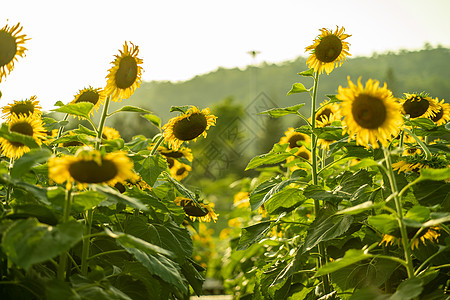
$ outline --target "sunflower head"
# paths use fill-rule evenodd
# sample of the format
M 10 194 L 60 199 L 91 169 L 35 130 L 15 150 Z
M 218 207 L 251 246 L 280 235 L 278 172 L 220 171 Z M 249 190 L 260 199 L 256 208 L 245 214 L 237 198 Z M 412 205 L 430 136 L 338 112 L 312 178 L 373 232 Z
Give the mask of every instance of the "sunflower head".
M 174 201 L 177 205 L 181 206 L 187 215 L 194 221 L 198 219 L 203 222 L 208 222 L 212 221 L 216 222 L 219 216 L 214 212 L 212 203 L 210 204 L 199 203 L 200 206 L 197 206 L 191 199 L 183 197 L 177 197 Z
M 99 151 L 86 148 L 78 150 L 75 156 L 68 155 L 60 157 L 54 157 L 50 159 L 48 163 L 49 169 L 49 178 L 59 184 L 67 182 L 66 187 L 69 190 L 73 183 L 76 183 L 79 189 L 85 188 L 90 184 L 108 184 L 113 186 L 118 182 L 123 183 L 127 180 L 139 180 L 138 176 L 134 173 L 132 161 L 127 157 L 125 152 L 119 151 L 102 155 Z
M 36 100 L 36 96 L 33 96 L 28 99 L 18 101 L 14 101 L 14 103 L 4 106 L 2 112 L 7 120 L 10 120 L 12 115 L 18 116 L 22 114 L 22 115 L 27 116 L 34 114 L 42 114 L 41 110 L 42 108 L 39 104 L 39 100 Z
M 440 235 L 440 226 L 432 226 L 421 232 L 415 239 L 411 241 L 411 246 L 410 246 L 412 250 L 420 248 L 419 247 L 421 241 L 423 245 L 427 245 L 427 241 L 433 243 L 437 242 Z M 381 245 L 385 242 L 385 246 L 393 245 L 396 240 L 398 245 L 400 245 L 401 239 L 398 232 L 396 232 L 391 234 L 393 235 L 387 234 L 383 234 L 382 241 L 378 244 Z M 417 229 L 408 228 L 408 238 L 413 238 L 417 232 Z
M 73 100 L 69 103 L 72 104 L 84 102 L 92 103 L 94 105 L 90 113 L 93 114 L 95 108 L 95 111 L 97 111 L 100 105 L 103 104 L 106 98 L 105 91 L 100 88 L 98 88 L 94 89 L 94 88 L 90 86 L 87 88 L 85 88 L 79 91 L 75 96 L 74 100 Z
M 37 114 L 26 116 L 22 114 L 18 115 L 11 115 L 10 120 L 8 123 L 9 127 L 9 131 L 33 137 L 36 142 L 40 145 L 42 144 L 42 140 L 45 139 L 46 134 L 43 125 L 43 123 L 39 115 L 35 115 Z M 5 138 L 0 137 L 0 142 L 2 154 L 8 157 L 13 158 L 20 158 L 25 153 L 31 151 L 29 147 L 19 142 L 11 141 Z
M 434 117 L 429 118 L 439 126 L 439 125 L 443 125 L 450 121 L 450 105 L 449 103 L 445 103 L 442 99 L 440 103 L 436 97 L 436 101 L 438 108 L 435 113 Z
M 379 82 L 375 80 L 369 79 L 364 88 L 359 79 L 357 85 L 353 84 L 349 78 L 348 80 L 349 88 L 344 88 L 339 85 L 337 98 L 341 101 L 341 112 L 343 116 L 344 133 L 348 132 L 350 136 L 356 135 L 356 143 L 360 145 L 367 146 L 371 144 L 373 148 L 378 148 L 378 141 L 385 147 L 391 138 L 399 133 L 403 120 L 401 113 L 401 106 L 393 96 L 391 91 L 387 89 L 386 84 L 382 87 L 379 87 Z
M 324 28 L 320 29 L 321 34 L 315 38 L 314 43 L 306 48 L 306 51 L 310 51 L 310 55 L 307 61 L 308 67 L 313 69 L 320 74 L 324 71 L 328 74 L 337 66 L 342 65 L 343 61 L 346 60 L 346 56 L 350 56 L 349 49 L 349 43 L 344 40 L 352 35 L 344 34 L 345 27 L 339 28 L 338 25 L 334 33 L 333 30 Z
M 331 126 L 333 122 L 340 121 L 341 118 L 339 105 L 336 103 L 331 103 L 330 104 L 328 100 L 321 104 L 321 107 L 317 111 L 315 115 L 315 127 L 321 128 Z M 336 141 L 334 140 L 330 140 L 319 138 L 318 141 L 318 145 L 320 145 L 322 149 L 329 149 L 329 145 Z
M 111 127 L 106 127 L 106 125 L 103 129 L 102 138 L 107 140 L 120 139 L 121 137 L 119 132 L 115 129 Z
M 163 135 L 166 141 L 171 147 L 175 151 L 179 149 L 181 145 L 184 141 L 188 142 L 189 141 L 194 140 L 201 135 L 206 138 L 208 129 L 215 124 L 217 117 L 211 114 L 209 108 L 206 108 L 200 111 L 197 107 L 191 106 L 185 113 L 176 117 L 170 119 L 162 128 L 164 130 Z
M 182 163 L 175 159 L 168 159 L 168 161 L 170 169 L 171 176 L 175 179 L 179 181 L 180 181 L 186 177 L 187 177 L 189 173 L 192 169 L 189 165 Z
M 107 95 L 110 96 L 113 101 L 120 101 L 129 98 L 140 85 L 142 73 L 142 67 L 140 66 L 144 61 L 136 56 L 139 54 L 139 47 L 130 42 L 130 46 L 129 47 L 126 41 L 123 47 L 123 51 L 119 50 L 120 54 L 115 56 L 115 60 L 112 62 L 113 66 L 109 71 L 107 77 L 107 84 L 105 90 Z
M 167 158 L 180 159 L 184 158 L 191 162 L 193 161 L 193 155 L 191 149 L 186 147 L 180 147 L 178 150 L 170 149 L 164 146 L 159 146 L 158 149 L 159 153 Z M 151 145 L 150 150 L 152 147 Z
M 20 23 L 10 27 L 6 24 L 0 31 L 0 82 L 2 82 L 2 79 L 8 75 L 14 68 L 14 64 L 18 57 L 24 57 L 27 49 L 23 46 L 26 40 L 30 40 L 24 34 L 20 34 L 23 28 L 20 25 Z
M 289 144 L 288 149 L 299 148 L 303 145 L 299 142 L 303 142 L 309 145 L 310 141 L 310 137 L 307 135 L 300 132 L 296 132 L 291 126 L 286 132 L 285 130 L 285 136 L 281 137 L 279 144 L 283 144 L 287 143 Z
M 439 110 L 438 102 L 430 97 L 423 93 L 419 94 L 412 94 L 404 93 L 405 97 L 402 101 L 402 105 L 403 113 L 409 115 L 411 119 L 422 117 L 426 118 L 430 118 L 434 117 Z
M 433 154 L 431 158 L 427 159 L 426 155 L 420 152 L 415 154 L 411 155 L 402 156 L 400 160 L 392 164 L 393 170 L 398 170 L 398 173 L 405 172 L 410 172 L 419 173 L 421 169 L 427 168 L 438 169 L 450 167 L 445 157 Z

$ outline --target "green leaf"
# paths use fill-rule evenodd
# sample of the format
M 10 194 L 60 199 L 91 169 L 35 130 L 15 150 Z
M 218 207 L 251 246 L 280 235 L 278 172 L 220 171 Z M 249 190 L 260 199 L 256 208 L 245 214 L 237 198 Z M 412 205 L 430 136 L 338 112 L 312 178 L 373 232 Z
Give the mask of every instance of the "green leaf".
M 42 223 L 48 224 L 53 226 L 58 223 L 58 219 L 52 210 L 51 210 L 45 206 L 36 204 L 24 204 L 15 206 L 12 213 L 5 216 L 9 219 L 25 219 L 34 217 L 38 219 Z
M 190 105 L 186 105 L 182 106 L 171 106 L 170 111 L 168 112 L 172 112 L 177 111 L 182 113 L 185 114 L 190 107 Z
M 52 204 L 48 201 L 47 196 L 47 188 L 44 188 L 34 184 L 31 184 L 27 182 L 17 179 L 12 178 L 6 174 L 0 174 L 0 183 L 5 183 L 10 184 L 15 188 L 19 188 L 24 190 L 30 194 L 30 196 L 36 199 L 45 205 L 49 205 Z
M 152 112 L 145 109 L 134 106 L 124 106 L 119 109 L 109 114 L 110 115 L 120 112 L 133 112 L 144 113 L 151 114 Z
M 243 227 L 237 248 L 237 250 L 243 250 L 247 249 L 250 245 L 255 243 L 262 239 L 269 230 L 270 230 L 272 221 L 264 221 L 244 228 Z
M 295 148 L 287 151 L 288 144 L 274 144 L 273 148 L 269 153 L 258 156 L 251 159 L 245 170 L 253 169 L 262 165 L 269 164 L 274 164 L 278 163 L 295 154 L 299 150 Z
M 349 214 L 351 215 L 358 214 L 365 211 L 372 209 L 378 206 L 379 205 L 375 204 L 371 201 L 367 201 L 365 202 L 339 211 L 335 214 Z
M 341 235 L 347 231 L 352 223 L 354 217 L 350 215 L 332 215 L 328 217 L 324 216 L 315 219 L 314 221 L 308 229 L 307 235 L 304 243 L 302 253 L 310 250 L 318 244 L 323 241 L 327 241 L 335 238 Z
M 314 185 L 309 185 L 305 188 L 303 193 L 305 197 L 315 199 L 313 200 L 326 201 L 331 201 L 338 202 L 347 197 L 351 196 L 343 193 L 338 190 L 339 191 L 325 191 L 322 186 Z
M 366 250 L 358 249 L 350 249 L 346 251 L 346 252 L 343 258 L 338 259 L 335 261 L 328 263 L 322 267 L 318 269 L 314 276 L 317 277 L 325 275 L 336 271 L 358 262 L 370 258 L 374 256 L 366 252 Z
M 421 293 L 423 289 L 422 283 L 421 279 L 417 278 L 418 277 L 412 277 L 414 278 L 409 278 L 402 282 L 400 284 L 397 289 L 397 291 L 388 299 L 393 300 L 409 300 L 418 297 Z
M 291 95 L 291 94 L 307 92 L 310 90 L 306 89 L 302 83 L 294 83 L 291 89 L 287 94 L 287 96 Z
M 167 161 L 163 156 L 158 154 L 158 155 L 149 156 L 141 161 L 135 163 L 135 169 L 141 176 L 144 180 L 146 182 L 151 186 L 153 186 L 161 172 L 167 169 Z
M 69 222 L 53 226 L 39 223 L 35 218 L 20 220 L 13 223 L 7 230 L 3 236 L 2 243 L 3 248 L 9 259 L 19 266 L 27 270 L 34 264 L 41 263 L 57 256 L 68 250 L 76 244 L 82 239 L 84 228 L 83 224 L 76 222 Z
M 303 203 L 307 199 L 303 195 L 302 191 L 297 188 L 287 188 L 275 194 L 264 204 L 267 211 L 270 214 L 278 212 L 278 210 L 289 211 L 297 207 Z
M 432 180 L 436 181 L 445 180 L 450 178 L 450 168 L 433 169 L 429 168 L 424 168 L 420 170 L 420 175 L 418 179 L 416 179 L 421 181 L 425 180 Z
M 181 270 L 184 276 L 192 287 L 197 296 L 198 296 L 202 295 L 202 291 L 203 283 L 206 280 L 190 262 L 186 262 L 185 264 L 181 265 Z
M 430 217 L 430 209 L 427 207 L 422 206 L 418 205 L 415 205 L 408 211 L 404 217 L 404 218 L 416 221 L 422 223 L 429 219 Z
M 280 177 L 275 177 L 265 181 L 258 185 L 251 194 L 250 193 L 249 200 L 251 205 L 251 209 L 254 210 L 258 209 L 267 199 L 266 195 L 276 186 L 283 181 Z
M 12 169 L 10 174 L 12 178 L 18 178 L 27 172 L 33 167 L 39 164 L 46 162 L 52 154 L 51 150 L 45 149 L 32 149 L 30 152 L 26 153 L 20 158 L 14 162 L 14 165 Z
M 287 115 L 292 114 L 299 115 L 299 114 L 298 110 L 304 106 L 305 104 L 304 103 L 284 108 L 274 108 L 258 113 L 259 114 L 268 114 L 272 117 L 274 118 L 278 118 Z
M 314 75 L 314 69 L 312 68 L 310 69 L 296 74 L 306 77 L 313 77 Z
M 448 215 L 437 219 L 433 219 L 428 221 L 423 224 L 423 227 L 430 227 L 435 226 L 442 223 L 450 222 L 450 214 L 446 214 Z
M 418 118 L 410 120 L 410 121 L 413 127 L 420 127 L 426 130 L 431 130 L 436 127 L 436 124 L 431 120 L 427 118 Z
M 58 107 L 65 106 L 65 104 L 61 101 L 57 101 L 54 105 L 55 106 L 60 106 Z
M 64 106 L 52 110 L 52 111 L 70 114 L 72 115 L 76 115 L 84 118 L 89 119 L 89 114 L 93 108 L 94 104 L 89 102 L 80 102 L 78 103 L 68 104 Z
M 163 172 L 163 174 L 174 187 L 184 196 L 192 200 L 196 205 L 200 206 L 195 193 L 194 193 L 188 189 L 183 185 L 175 179 L 170 176 L 167 172 Z
M 65 126 L 70 122 L 66 120 L 57 121 L 51 118 L 45 117 L 42 118 L 42 119 L 44 123 L 44 126 L 48 132 L 54 129 L 58 129 Z
M 86 192 L 82 192 L 72 193 L 72 198 L 74 210 L 75 210 L 80 213 L 84 211 L 95 207 L 103 201 L 107 199 L 107 197 L 105 194 L 95 191 L 84 191 Z
M 148 242 L 144 240 L 128 234 L 120 232 L 113 232 L 106 228 L 105 231 L 108 235 L 116 240 L 119 245 L 126 249 L 132 248 L 137 249 L 144 252 L 148 254 L 161 254 L 172 258 L 174 254 L 170 251 Z
M 0 137 L 12 142 L 17 142 L 27 146 L 32 149 L 35 148 L 39 148 L 40 146 L 35 140 L 33 137 L 15 132 L 11 132 L 9 131 L 9 127 L 7 123 L 2 123 L 1 127 L 0 128 Z
M 369 216 L 367 221 L 370 225 L 374 227 L 379 231 L 384 234 L 390 234 L 394 231 L 398 229 L 398 220 L 393 215 L 383 214 L 373 216 Z
M 72 289 L 68 282 L 63 281 L 55 279 L 51 279 L 53 280 L 46 281 L 45 284 L 45 299 L 48 300 L 58 300 L 62 299 L 73 300 L 81 300 L 81 297 L 76 293 L 74 289 Z
M 147 211 L 147 207 L 143 204 L 137 199 L 129 197 L 120 193 L 114 189 L 108 186 L 97 185 L 93 185 L 92 188 L 94 191 L 98 191 L 107 196 L 108 198 L 107 202 L 108 201 L 112 201 L 115 203 L 120 203 L 131 206 L 131 207 L 136 208 L 140 210 Z
M 159 128 L 160 128 L 161 124 L 161 120 L 158 116 L 151 114 L 146 114 L 141 116 L 149 121 L 154 125 Z

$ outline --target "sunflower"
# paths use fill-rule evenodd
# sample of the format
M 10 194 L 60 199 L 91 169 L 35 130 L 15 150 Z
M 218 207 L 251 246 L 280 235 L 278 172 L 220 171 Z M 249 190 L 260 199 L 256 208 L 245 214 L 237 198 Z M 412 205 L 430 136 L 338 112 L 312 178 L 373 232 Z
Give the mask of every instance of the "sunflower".
M 320 28 L 321 34 L 315 38 L 314 43 L 306 48 L 305 51 L 310 51 L 310 55 L 306 62 L 309 68 L 313 68 L 315 72 L 321 74 L 324 70 L 328 75 L 337 66 L 342 65 L 343 61 L 346 60 L 346 56 L 352 55 L 348 52 L 349 48 L 349 43 L 344 40 L 352 35 L 344 34 L 345 29 L 343 26 L 340 30 L 338 26 L 333 34 L 332 29 Z
M 442 99 L 440 103 L 436 97 L 436 103 L 439 108 L 435 113 L 435 117 L 430 117 L 431 120 L 439 126 L 439 125 L 443 125 L 450 121 L 450 105 L 449 103 L 445 103 Z
M 102 138 L 108 140 L 119 139 L 121 138 L 120 134 L 116 129 L 109 127 L 104 127 L 103 129 Z
M 134 173 L 132 161 L 127 157 L 125 152 L 121 151 L 114 152 L 103 155 L 99 151 L 85 148 L 79 150 L 75 156 L 68 155 L 60 157 L 56 157 L 50 158 L 48 163 L 49 173 L 49 178 L 60 185 L 67 181 L 66 188 L 70 189 L 74 181 L 79 189 L 86 188 L 88 184 L 100 184 L 104 183 L 113 186 L 118 182 L 122 183 L 128 180 L 138 180 L 138 176 Z
M 166 141 L 171 147 L 175 151 L 179 149 L 181 145 L 184 141 L 189 141 L 194 140 L 201 135 L 206 138 L 208 127 L 215 125 L 216 119 L 217 117 L 211 114 L 209 108 L 206 108 L 200 111 L 197 107 L 191 106 L 185 113 L 176 117 L 170 119 L 162 128 L 164 130 L 163 135 Z
M 182 163 L 177 160 L 173 160 L 173 163 L 171 167 L 170 168 L 170 172 L 172 177 L 177 180 L 180 181 L 185 178 L 192 169 L 189 165 Z
M 295 148 L 299 148 L 303 145 L 298 143 L 299 142 L 303 142 L 307 144 L 311 143 L 310 142 L 310 136 L 307 135 L 300 132 L 296 132 L 291 126 L 286 132 L 285 130 L 285 136 L 281 137 L 279 144 L 283 144 L 288 143 L 288 150 Z
M 403 113 L 409 115 L 411 119 L 422 117 L 426 118 L 430 118 L 434 117 L 439 110 L 438 102 L 430 97 L 422 93 L 420 94 L 412 94 L 404 93 L 405 97 L 401 102 L 402 106 Z
M 393 170 L 398 170 L 398 173 L 405 172 L 410 172 L 419 173 L 420 170 L 426 168 L 438 169 L 450 167 L 447 162 L 444 156 L 440 156 L 433 154 L 430 159 L 427 160 L 425 154 L 420 153 L 418 154 L 409 155 L 405 156 L 402 156 L 400 160 L 392 164 Z
M 174 201 L 177 205 L 182 207 L 186 214 L 194 221 L 198 218 L 201 222 L 208 222 L 212 221 L 216 222 L 219 216 L 214 212 L 213 208 L 213 204 L 209 204 L 199 203 L 200 207 L 195 204 L 193 200 L 183 197 L 177 197 Z
M 131 46 L 128 46 L 127 41 L 123 46 L 123 51 L 119 50 L 120 55 L 115 55 L 116 59 L 112 62 L 113 66 L 109 71 L 107 77 L 107 84 L 105 90 L 107 95 L 111 96 L 112 100 L 117 102 L 130 97 L 139 86 L 141 82 L 142 68 L 140 65 L 144 61 L 136 56 L 139 54 L 139 47 L 130 42 Z
M 331 126 L 333 122 L 340 121 L 341 118 L 339 105 L 335 103 L 329 103 L 329 101 L 325 101 L 318 110 L 315 115 L 316 122 L 315 123 L 315 127 L 320 128 Z M 318 141 L 318 145 L 323 149 L 329 149 L 329 145 L 336 141 L 334 140 L 330 140 L 319 138 Z
M 3 117 L 9 121 L 10 120 L 12 115 L 16 115 L 17 116 L 21 114 L 25 116 L 28 116 L 34 114 L 42 114 L 41 110 L 42 108 L 39 104 L 39 100 L 36 100 L 36 96 L 33 96 L 28 99 L 18 101 L 14 101 L 14 103 L 4 106 L 2 112 L 5 116 Z
M 337 98 L 341 101 L 341 112 L 344 117 L 343 121 L 344 129 L 343 133 L 348 132 L 350 137 L 356 134 L 356 143 L 367 147 L 370 142 L 373 148 L 378 148 L 378 140 L 385 147 L 392 136 L 397 136 L 400 130 L 403 121 L 400 104 L 396 102 L 396 98 L 394 98 L 391 91 L 387 89 L 386 84 L 380 88 L 378 81 L 369 79 L 363 88 L 359 77 L 357 85 L 353 84 L 348 77 L 349 88 L 344 88 L 339 85 Z
M 2 80 L 2 78 L 7 76 L 14 68 L 14 62 L 17 61 L 18 57 L 24 57 L 26 49 L 23 45 L 27 39 L 25 34 L 19 35 L 23 28 L 18 22 L 15 26 L 10 27 L 6 24 L 0 31 L 0 83 Z
M 418 249 L 420 244 L 420 240 L 425 246 L 428 241 L 432 243 L 437 242 L 440 235 L 440 226 L 433 226 L 425 230 L 420 233 L 411 243 L 411 249 L 414 250 L 415 248 Z M 396 240 L 399 245 L 402 239 L 395 236 L 387 234 L 383 234 L 382 240 L 379 245 L 385 244 L 386 246 L 393 245 Z M 413 238 L 418 230 L 409 230 L 408 234 L 409 238 Z
M 42 145 L 42 140 L 46 136 L 42 121 L 39 115 L 34 115 L 26 116 L 21 114 L 19 115 L 11 115 L 9 124 L 9 131 L 33 137 L 37 144 Z M 25 153 L 31 151 L 29 147 L 19 142 L 11 141 L 5 138 L 0 137 L 0 142 L 2 154 L 10 158 L 20 158 Z
M 308 161 L 310 162 L 312 157 L 311 152 L 304 146 L 298 148 L 298 150 L 295 154 L 295 156 L 291 156 L 286 159 L 286 162 L 289 167 L 290 171 L 291 172 L 295 172 L 293 171 L 300 169 L 304 169 L 305 171 L 305 168 L 301 167 L 296 164 L 292 163 L 295 161 L 297 162 L 300 160 L 297 158 L 300 158 L 301 162 Z
M 94 105 L 90 113 L 90 114 L 94 115 L 94 108 L 96 112 L 97 111 L 98 111 L 99 106 L 105 102 L 106 97 L 105 93 L 103 89 L 99 88 L 94 89 L 94 88 L 90 86 L 87 88 L 81 89 L 75 96 L 74 100 L 68 104 L 72 104 L 84 102 L 92 103 Z
M 181 147 L 177 150 L 170 149 L 164 146 L 159 146 L 158 149 L 159 153 L 167 158 L 171 158 L 178 159 L 185 158 L 189 161 L 192 162 L 193 160 L 193 156 L 192 152 L 190 148 L 182 147 Z M 153 148 L 151 146 L 149 149 Z

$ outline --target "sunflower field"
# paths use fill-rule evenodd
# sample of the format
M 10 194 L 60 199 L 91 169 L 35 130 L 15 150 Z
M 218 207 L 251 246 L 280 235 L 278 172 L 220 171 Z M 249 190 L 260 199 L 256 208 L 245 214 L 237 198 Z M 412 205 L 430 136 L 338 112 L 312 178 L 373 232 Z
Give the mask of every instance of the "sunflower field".
M 284 136 L 266 153 L 252 158 L 242 172 L 252 170 L 253 177 L 242 177 L 231 183 L 236 192 L 226 225 L 215 239 L 209 225 L 219 219 L 212 196 L 183 182 L 193 169 L 194 156 L 189 144 L 203 139 L 218 120 L 209 109 L 192 106 L 173 106 L 170 111 L 178 114 L 165 124 L 152 112 L 129 104 L 111 112 L 110 102 L 127 101 L 140 86 L 143 69 L 138 46 L 126 41 L 111 62 L 104 87 L 83 87 L 70 103 L 57 102 L 51 112 L 44 112 L 36 96 L 2 105 L 3 121 L 0 130 L 0 299 L 186 299 L 203 294 L 206 276 L 221 279 L 224 291 L 237 299 L 448 299 L 450 295 L 450 230 L 448 226 L 450 205 L 450 104 L 427 93 L 405 91 L 402 99 L 395 98 L 387 86 L 374 79 L 349 78 L 346 86 L 337 86 L 337 95 L 319 95 L 319 79 L 345 63 L 350 53 L 346 30 L 338 27 L 334 30 L 323 28 L 307 49 L 307 70 L 298 73 L 305 83 L 292 83 L 292 106 L 261 111 L 272 118 L 296 117 L 306 125 L 287 128 Z M 25 54 L 27 37 L 17 23 L 0 29 L 0 84 Z M 125 142 L 117 130 L 106 126 L 108 118 L 116 114 L 141 115 L 159 132 L 153 137 L 138 135 Z M 305 103 L 296 103 L 295 94 L 309 93 L 312 109 L 308 116 L 299 112 Z M 78 123 L 75 128 L 68 129 L 70 123 Z M 322 104 L 317 100 L 328 97 Z

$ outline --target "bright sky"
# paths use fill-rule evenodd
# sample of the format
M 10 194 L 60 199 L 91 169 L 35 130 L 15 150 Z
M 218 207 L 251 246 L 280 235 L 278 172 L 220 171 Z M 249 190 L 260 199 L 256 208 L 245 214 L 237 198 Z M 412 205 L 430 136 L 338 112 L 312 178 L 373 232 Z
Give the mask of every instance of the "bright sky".
M 32 39 L 25 43 L 27 50 L 25 58 L 19 58 L 13 71 L 0 85 L 3 96 L 0 100 L 0 107 L 16 100 L 23 100 L 35 94 L 44 109 L 51 109 L 56 101 L 70 102 L 78 91 L 90 85 L 96 88 L 105 86 L 107 72 L 116 54 L 126 39 L 141 47 L 139 57 L 144 60 L 143 80 L 184 80 L 215 70 L 219 66 L 227 68 L 244 67 L 254 61 L 247 52 L 251 50 L 261 51 L 255 62 L 279 62 L 305 55 L 304 48 L 312 43 L 322 27 L 335 29 L 337 25 L 345 27 L 347 33 L 353 35 L 346 40 L 350 43 L 350 53 L 354 56 L 370 55 L 374 52 L 403 49 L 421 49 L 426 41 L 433 45 L 450 46 L 450 35 L 449 0 L 309 0 L 279 0 L 275 1 L 257 0 L 177 0 L 165 1 L 143 0 L 86 0 L 68 1 L 32 0 L 10 1 L 2 0 L 0 4 L 0 28 L 7 24 L 14 25 L 19 21 L 23 27 L 23 33 Z M 300 71 L 307 66 L 298 66 Z

